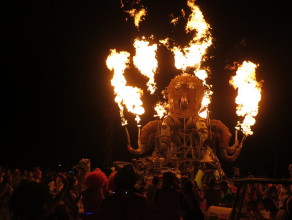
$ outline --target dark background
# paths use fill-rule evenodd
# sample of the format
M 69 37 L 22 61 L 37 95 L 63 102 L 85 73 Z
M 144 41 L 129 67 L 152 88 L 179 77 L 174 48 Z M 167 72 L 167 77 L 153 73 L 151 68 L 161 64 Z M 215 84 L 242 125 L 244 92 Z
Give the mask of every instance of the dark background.
M 134 54 L 132 43 L 134 38 L 153 34 L 158 40 L 169 36 L 182 44 L 189 42 L 191 36 L 184 33 L 184 21 L 175 27 L 169 24 L 169 14 L 179 15 L 181 7 L 188 11 L 185 1 L 147 0 L 142 1 L 149 11 L 145 21 L 141 23 L 139 31 L 134 27 L 132 20 L 125 21 L 126 15 L 120 7 L 120 0 L 97 1 L 66 0 L 60 1 L 54 0 L 30 1 L 5 1 L 2 5 L 1 45 L 4 55 L 1 76 L 1 142 L 0 165 L 9 167 L 30 168 L 36 166 L 46 168 L 61 165 L 70 167 L 83 157 L 90 158 L 94 167 L 104 166 L 107 146 L 111 143 L 113 152 L 110 156 L 112 160 L 128 160 L 132 157 L 127 153 L 125 132 L 121 125 L 117 106 L 114 102 L 113 90 L 110 84 L 112 74 L 106 67 L 105 62 L 110 49 L 125 50 Z M 213 85 L 214 94 L 211 106 L 211 117 L 223 121 L 229 128 L 232 134 L 238 118 L 235 113 L 235 102 L 236 92 L 228 82 L 233 72 L 224 68 L 236 61 L 249 60 L 260 65 L 257 70 L 257 80 L 264 80 L 263 89 L 257 121 L 253 128 L 254 134 L 247 137 L 241 154 L 236 162 L 231 164 L 221 163 L 229 175 L 233 166 L 239 167 L 243 176 L 250 172 L 256 176 L 288 177 L 288 166 L 292 161 L 290 125 L 291 117 L 291 10 L 285 0 L 272 3 L 262 0 L 228 1 L 201 0 L 197 2 L 212 30 L 214 44 L 208 54 L 214 57 L 207 63 L 213 71 L 209 83 Z M 153 119 L 153 112 L 149 106 L 161 98 L 160 92 L 178 72 L 174 68 L 172 55 L 160 46 L 158 54 L 159 72 L 157 79 L 159 90 L 157 95 L 151 97 L 145 91 L 144 100 L 146 112 L 142 119 L 142 125 Z M 135 85 L 144 89 L 146 80 L 139 75 L 135 74 L 135 70 L 130 70 L 126 75 L 129 85 Z M 130 132 L 134 143 L 137 131 L 134 121 L 128 115 Z M 109 131 L 113 131 L 113 137 L 109 138 Z

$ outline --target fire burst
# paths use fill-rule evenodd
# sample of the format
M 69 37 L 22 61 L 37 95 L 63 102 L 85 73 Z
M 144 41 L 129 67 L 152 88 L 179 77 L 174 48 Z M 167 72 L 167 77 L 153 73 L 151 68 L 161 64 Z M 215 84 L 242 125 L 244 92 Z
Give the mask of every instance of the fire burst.
M 244 117 L 243 121 L 238 123 L 238 127 L 240 127 L 245 136 L 254 134 L 252 133 L 251 126 L 255 124 L 255 117 L 258 113 L 259 103 L 261 99 L 261 87 L 262 87 L 261 83 L 256 81 L 256 67 L 257 67 L 254 63 L 250 62 L 244 61 L 239 67 L 236 73 L 236 75 L 231 78 L 230 83 L 234 88 L 238 90 L 238 95 L 235 101 L 237 105 L 236 112 L 238 116 Z
M 136 54 L 133 58 L 133 61 L 135 65 L 140 71 L 141 73 L 149 79 L 147 83 L 148 89 L 152 95 L 155 92 L 156 88 L 156 84 L 154 80 L 154 76 L 157 70 L 158 63 L 156 57 L 157 44 L 149 45 L 149 42 L 144 39 L 146 38 L 144 38 L 141 40 L 136 39 L 134 43 L 134 47 L 136 48 Z M 147 59 L 144 58 L 147 57 Z
M 124 51 L 119 53 L 115 50 L 111 50 L 111 53 L 106 62 L 109 69 L 114 71 L 114 75 L 111 81 L 112 86 L 114 87 L 114 91 L 116 95 L 115 101 L 118 105 L 120 109 L 120 114 L 122 122 L 122 125 L 126 125 L 127 121 L 124 116 L 124 105 L 128 110 L 128 111 L 136 115 L 136 119 L 138 126 L 140 121 L 140 115 L 144 113 L 144 109 L 142 106 L 141 96 L 143 92 L 142 90 L 136 87 L 127 86 L 126 80 L 124 76 L 124 72 L 129 62 L 129 58 L 130 54 Z

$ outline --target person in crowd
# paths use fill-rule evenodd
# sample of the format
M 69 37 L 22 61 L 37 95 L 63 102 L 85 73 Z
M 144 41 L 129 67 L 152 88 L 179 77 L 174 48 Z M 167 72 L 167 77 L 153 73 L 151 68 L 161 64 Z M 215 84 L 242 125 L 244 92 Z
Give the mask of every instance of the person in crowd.
M 275 204 L 277 204 L 278 198 L 278 192 L 277 188 L 275 184 L 270 184 L 269 183 L 268 188 L 264 197 L 265 198 L 272 199 L 270 200 L 274 201 Z
M 50 194 L 52 194 L 54 197 L 57 193 L 57 191 L 54 179 L 54 176 L 52 172 L 48 172 L 44 174 L 42 178 L 42 183 L 48 186 Z
M 68 175 L 67 178 L 72 184 L 72 186 L 65 195 L 63 201 L 63 202 L 67 209 L 71 218 L 70 220 L 80 220 L 80 213 L 79 206 L 81 201 L 80 201 L 82 194 L 75 194 L 77 193 L 75 188 L 77 183 L 77 182 L 74 176 Z
M 31 171 L 27 171 L 25 174 L 24 180 L 25 179 L 29 181 L 34 181 L 33 172 Z
M 151 183 L 146 186 L 145 191 L 146 196 L 148 199 L 150 206 L 151 210 L 153 210 L 153 202 L 154 196 L 156 192 L 160 187 L 161 180 L 159 176 L 158 175 L 154 175 L 152 179 Z
M 207 210 L 210 206 L 219 206 L 221 195 L 220 189 L 216 187 L 216 182 L 214 178 L 212 177 L 210 177 L 207 182 L 206 188 L 204 188 L 204 195 L 206 202 L 206 206 Z
M 222 180 L 220 183 L 221 199 L 220 203 L 219 204 L 219 205 L 224 207 L 228 207 L 232 208 L 233 204 L 234 198 L 233 194 L 231 193 L 229 188 L 228 186 L 228 182 L 226 180 Z
M 177 180 L 178 182 L 176 175 L 171 171 L 167 171 L 163 173 L 162 180 L 162 186 L 161 188 L 156 190 L 153 201 L 153 206 L 152 219 L 155 220 L 167 219 L 170 220 L 180 220 L 181 214 L 181 210 L 184 200 L 184 195 L 182 191 L 178 189 L 177 188 Z
M 278 192 L 278 198 L 276 203 L 278 208 L 279 209 L 284 207 L 285 206 L 285 202 L 290 195 L 291 195 L 291 191 L 290 191 L 288 183 L 287 185 L 282 185 L 280 184 L 281 187 L 279 187 Z
M 284 195 L 282 194 L 279 195 L 279 197 L 280 203 L 279 201 L 280 206 L 276 215 L 276 219 L 279 220 L 288 220 L 292 219 L 292 194 L 290 190 L 289 191 L 289 186 L 285 186 L 284 189 L 288 190 L 280 193 L 284 193 Z
M 245 210 L 244 212 L 247 219 L 254 220 L 264 220 L 258 208 L 258 201 L 254 200 L 250 200 L 249 202 L 248 200 L 245 206 Z
M 139 181 L 138 180 L 136 185 L 135 186 L 136 190 L 137 189 L 140 194 L 144 194 L 146 190 L 147 184 L 148 184 L 146 178 L 144 178 L 140 176 Z
M 257 206 L 257 207 L 262 218 L 265 219 L 276 220 L 276 215 L 278 211 L 278 210 L 274 202 L 271 198 L 264 198 L 266 199 L 259 200 Z
M 108 179 L 107 188 L 107 194 L 113 194 L 115 192 L 116 188 L 114 182 L 114 178 L 117 172 L 118 171 L 114 171 L 109 175 Z
M 37 168 L 34 168 L 33 173 L 33 178 L 35 182 L 41 182 L 42 180 L 42 171 L 39 167 L 35 167 Z
M 181 180 L 181 187 L 183 191 L 184 195 L 184 201 L 181 209 L 181 213 L 183 220 L 194 220 L 194 219 L 198 220 L 202 220 L 204 219 L 204 215 L 200 207 L 199 203 L 195 194 L 192 181 L 187 177 L 183 177 Z
M 11 195 L 13 191 L 12 180 L 11 176 L 9 172 L 5 172 L 3 171 L 1 175 L 2 176 L 2 180 L 0 184 L 0 219 L 10 220 L 9 207 L 9 200 Z
M 21 173 L 20 169 L 15 169 L 13 175 L 13 188 L 16 189 L 19 185 L 20 184 L 22 179 L 21 174 Z
M 66 175 L 64 172 L 60 171 L 58 171 L 55 175 L 55 184 L 57 192 L 60 192 L 64 186 L 63 179 L 62 181 L 62 176 Z
M 150 212 L 149 207 L 149 203 L 146 197 L 142 194 L 138 193 L 135 187 L 138 177 L 137 173 L 132 165 L 125 165 L 116 172 L 113 178 L 114 184 L 114 191 L 106 197 L 103 201 L 101 205 L 101 219 L 106 220 L 148 220 Z
M 101 169 L 97 168 L 93 171 L 88 173 L 85 177 L 85 181 L 86 187 L 84 191 L 82 193 L 81 198 L 84 211 L 84 215 L 83 220 L 97 219 L 100 214 L 100 208 L 102 200 L 105 198 L 106 191 L 107 177 Z

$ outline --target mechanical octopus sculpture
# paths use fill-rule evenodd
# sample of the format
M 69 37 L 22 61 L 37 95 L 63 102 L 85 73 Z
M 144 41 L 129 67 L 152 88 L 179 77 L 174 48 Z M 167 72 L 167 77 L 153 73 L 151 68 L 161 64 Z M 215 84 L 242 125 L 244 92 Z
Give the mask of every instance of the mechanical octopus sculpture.
M 205 88 L 200 79 L 193 75 L 186 74 L 182 74 L 172 79 L 165 91 L 164 91 L 168 101 L 168 114 L 160 120 L 154 120 L 149 122 L 142 128 L 138 138 L 138 149 L 132 147 L 130 142 L 129 133 L 127 133 L 128 137 L 128 148 L 129 152 L 138 157 L 141 162 L 142 166 L 154 169 L 171 168 L 180 170 L 182 174 L 195 173 L 206 165 L 210 166 L 218 173 L 220 178 L 225 175 L 221 167 L 219 160 L 216 155 L 219 153 L 221 158 L 229 162 L 235 161 L 239 155 L 242 147 L 243 139 L 240 143 L 235 137 L 235 143 L 230 147 L 231 134 L 228 129 L 220 120 L 210 119 L 205 119 L 199 116 L 199 112 L 206 87 Z

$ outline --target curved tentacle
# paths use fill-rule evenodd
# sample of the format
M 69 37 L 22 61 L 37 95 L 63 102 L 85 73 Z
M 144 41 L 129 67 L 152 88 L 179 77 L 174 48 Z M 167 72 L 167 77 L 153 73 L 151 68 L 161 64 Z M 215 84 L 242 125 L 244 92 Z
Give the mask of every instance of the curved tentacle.
M 135 155 L 142 155 L 149 152 L 151 149 L 152 148 L 155 136 L 155 132 L 156 132 L 158 127 L 161 123 L 161 121 L 159 120 L 149 121 L 145 126 L 142 127 L 141 134 L 138 140 L 138 147 L 139 148 L 135 149 L 131 146 L 131 143 L 128 143 L 127 149 L 128 147 L 129 152 Z
M 242 141 L 240 145 L 238 140 L 235 140 L 235 143 L 231 146 L 229 146 L 231 137 L 232 136 L 228 129 L 220 120 L 216 120 L 212 119 L 211 122 L 211 128 L 216 140 L 218 141 L 219 152 L 222 158 L 227 161 L 230 162 L 234 162 L 238 157 L 241 151 L 242 145 Z

